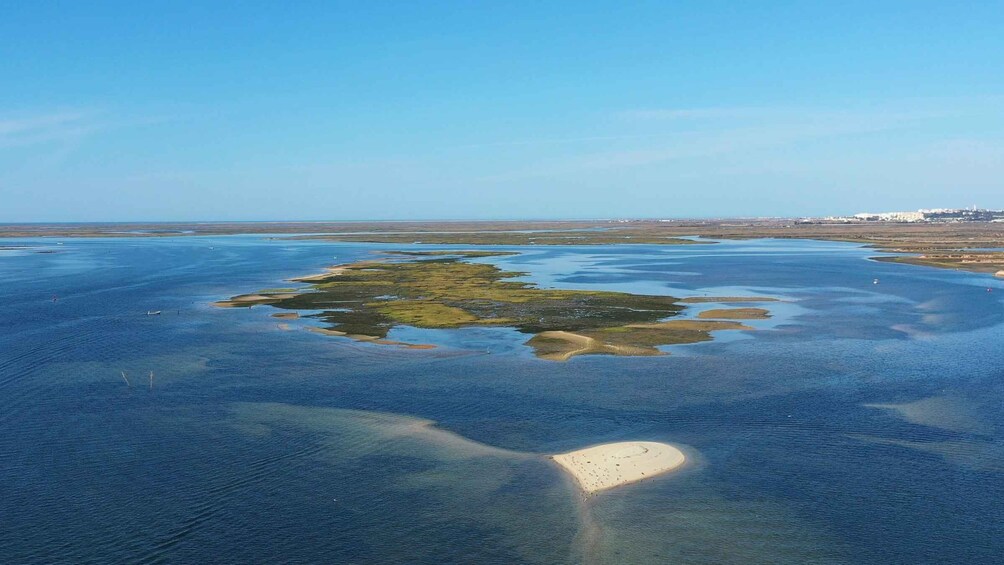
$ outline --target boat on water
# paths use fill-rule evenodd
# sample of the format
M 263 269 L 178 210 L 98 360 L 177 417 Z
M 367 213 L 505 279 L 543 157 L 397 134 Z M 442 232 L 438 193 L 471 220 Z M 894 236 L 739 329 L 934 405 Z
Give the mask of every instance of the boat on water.
M 162 314 L 160 310 L 152 311 L 153 310 L 147 312 L 148 317 L 149 316 L 158 315 Z

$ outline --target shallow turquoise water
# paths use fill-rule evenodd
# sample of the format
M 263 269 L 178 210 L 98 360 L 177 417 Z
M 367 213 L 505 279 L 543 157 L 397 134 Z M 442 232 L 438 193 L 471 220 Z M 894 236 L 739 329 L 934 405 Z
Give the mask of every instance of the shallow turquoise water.
M 533 359 L 519 332 L 497 328 L 433 331 L 400 328 L 391 337 L 438 343 L 437 350 L 418 351 L 366 345 L 300 331 L 307 319 L 281 331 L 267 308 L 224 310 L 208 306 L 214 300 L 262 288 L 289 286 L 282 280 L 398 246 L 272 241 L 259 237 L 34 240 L 35 250 L 0 253 L 0 563 L 312 562 L 333 563 L 994 563 L 1004 551 L 1004 348 L 1004 282 L 986 276 L 867 261 L 874 252 L 839 243 L 764 240 L 699 246 L 623 246 L 515 248 L 521 255 L 491 260 L 542 285 L 565 288 L 601 288 L 682 296 L 753 294 L 784 298 L 771 320 L 753 322 L 758 331 L 723 333 L 716 342 L 667 348 L 671 355 L 657 358 L 583 357 L 561 364 Z M 569 481 L 540 455 L 626 438 L 684 444 L 695 456 L 691 468 L 581 501 Z

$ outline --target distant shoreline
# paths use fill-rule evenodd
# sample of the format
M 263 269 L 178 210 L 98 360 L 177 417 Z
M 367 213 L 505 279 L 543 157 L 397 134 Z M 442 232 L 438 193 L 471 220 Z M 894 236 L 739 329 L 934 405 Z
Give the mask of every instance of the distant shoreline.
M 770 239 L 803 239 L 854 243 L 884 252 L 910 254 L 875 258 L 882 261 L 993 274 L 1004 270 L 1004 222 L 922 223 L 869 222 L 855 223 L 810 223 L 773 218 L 765 219 L 586 220 L 470 221 L 246 222 L 38 224 L 0 224 L 0 238 L 153 237 L 173 237 L 243 235 L 274 236 L 283 240 L 298 239 L 339 242 L 410 244 L 535 246 L 546 245 L 610 245 L 633 244 L 662 245 L 696 245 L 713 243 L 717 240 Z

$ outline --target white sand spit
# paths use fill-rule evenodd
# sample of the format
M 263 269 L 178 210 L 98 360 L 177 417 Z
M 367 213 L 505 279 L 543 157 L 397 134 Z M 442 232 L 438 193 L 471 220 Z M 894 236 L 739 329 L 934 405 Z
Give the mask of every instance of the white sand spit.
M 672 445 L 654 442 L 631 441 L 599 445 L 563 454 L 553 456 L 552 459 L 573 476 L 587 494 L 642 480 L 671 471 L 683 465 L 686 460 L 684 453 Z

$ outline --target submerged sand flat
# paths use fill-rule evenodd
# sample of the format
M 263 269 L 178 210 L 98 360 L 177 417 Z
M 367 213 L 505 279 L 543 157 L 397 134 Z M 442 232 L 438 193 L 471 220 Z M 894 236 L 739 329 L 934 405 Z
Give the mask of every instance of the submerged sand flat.
M 983 421 L 977 409 L 978 404 L 964 398 L 945 396 L 925 398 L 907 403 L 879 403 L 863 404 L 865 407 L 892 411 L 908 422 L 919 425 L 928 426 L 961 433 L 972 433 L 990 435 L 993 431 L 992 427 Z
M 553 456 L 552 459 L 573 476 L 584 491 L 591 493 L 638 481 L 672 471 L 685 463 L 686 459 L 684 453 L 672 445 L 655 442 L 630 441 L 599 445 L 563 454 Z
M 769 297 L 749 297 L 727 296 L 723 297 L 707 296 L 693 297 L 687 297 L 680 300 L 683 303 L 745 303 L 768 302 L 778 302 L 780 299 Z
M 308 331 L 325 335 L 344 337 L 360 342 L 373 343 L 383 345 L 391 345 L 400 346 L 407 349 L 419 349 L 423 350 L 434 349 L 438 346 L 431 344 L 418 344 L 391 340 L 374 336 L 359 334 L 349 334 L 336 330 L 309 326 L 304 328 Z

